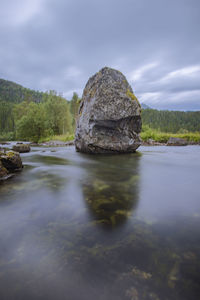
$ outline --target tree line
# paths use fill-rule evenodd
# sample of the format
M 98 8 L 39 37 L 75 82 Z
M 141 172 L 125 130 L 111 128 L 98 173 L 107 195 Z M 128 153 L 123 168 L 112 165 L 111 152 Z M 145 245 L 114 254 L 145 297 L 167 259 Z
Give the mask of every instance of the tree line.
M 70 102 L 68 101 L 54 91 L 43 93 L 42 98 L 37 103 L 33 101 L 32 97 L 26 99 L 20 103 L 13 103 L 0 100 L 0 135 L 6 136 L 10 139 L 29 140 L 36 142 L 42 138 L 55 135 L 72 134 L 75 129 L 75 121 L 77 114 L 80 101 L 78 96 L 75 92 Z
M 43 92 L 41 92 L 29 89 L 22 86 L 13 82 L 7 80 L 1 79 L 0 80 L 0 101 L 3 102 L 1 101 L 8 103 L 19 103 L 23 101 L 27 101 L 41 102 L 43 97 Z
M 81 100 L 76 93 L 74 93 L 72 99 L 68 101 L 54 91 L 50 91 L 45 93 L 32 90 L 23 87 L 15 83 L 1 79 L 0 80 L 0 139 L 17 139 L 37 141 L 43 138 L 55 135 L 74 134 L 79 105 Z M 170 111 L 161 111 L 153 109 L 142 109 L 142 115 L 143 131 L 150 128 L 162 132 L 178 133 L 195 132 L 200 132 L 200 111 L 192 112 Z
M 157 130 L 161 132 L 179 133 L 194 132 L 200 131 L 200 111 L 186 111 L 188 112 L 180 111 L 156 110 L 154 109 L 143 109 L 142 112 L 142 119 L 143 127 L 144 129 L 146 125 L 147 126 L 153 129 Z

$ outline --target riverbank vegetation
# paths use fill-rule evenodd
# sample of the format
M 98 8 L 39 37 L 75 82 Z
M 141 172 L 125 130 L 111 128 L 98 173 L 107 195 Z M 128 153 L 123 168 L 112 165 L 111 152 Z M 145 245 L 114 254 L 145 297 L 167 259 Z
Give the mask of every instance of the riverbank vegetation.
M 150 128 L 148 125 L 143 125 L 142 131 L 140 135 L 143 141 L 154 140 L 154 141 L 162 143 L 166 143 L 169 139 L 170 137 L 181 138 L 186 140 L 189 142 L 200 143 L 200 132 L 188 132 L 187 130 L 183 130 L 183 132 L 174 133 L 170 132 L 162 132 L 158 130 Z
M 155 130 L 154 130 L 146 126 L 142 126 L 144 127 L 140 135 L 143 141 L 148 142 L 148 140 L 153 140 L 156 142 L 163 143 L 167 143 L 170 137 L 181 138 L 185 139 L 189 142 L 200 143 L 200 132 L 196 132 L 178 133 L 177 134 L 171 133 L 162 132 Z M 50 136 L 46 138 L 41 138 L 38 143 L 53 141 L 60 141 L 65 142 L 69 141 L 74 140 L 74 134 L 63 134 L 65 135 Z
M 54 135 L 50 136 L 43 138 L 45 137 L 41 137 L 38 142 L 40 143 L 54 141 L 59 141 L 64 142 L 73 141 L 74 139 L 74 134 L 63 134 L 59 135 Z
M 43 140 L 56 139 L 63 139 L 66 141 L 72 138 L 75 128 L 75 122 L 80 102 L 80 100 L 75 92 L 70 102 L 68 101 L 60 95 L 53 91 L 42 94 L 40 101 L 33 101 L 32 96 L 26 98 L 20 103 L 14 102 L 8 102 L 0 100 L 0 140 L 24 140 L 36 142 Z

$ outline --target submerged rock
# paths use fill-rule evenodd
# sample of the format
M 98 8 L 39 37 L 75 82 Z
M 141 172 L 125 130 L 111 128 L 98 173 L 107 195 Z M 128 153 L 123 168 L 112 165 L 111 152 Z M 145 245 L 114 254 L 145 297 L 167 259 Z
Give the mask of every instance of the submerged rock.
M 140 146 L 141 142 L 139 135 L 141 128 L 141 107 L 124 75 L 120 72 L 111 68 L 105 67 L 89 79 L 84 90 L 81 104 L 80 105 L 75 138 L 75 145 L 77 151 L 89 153 L 120 153 L 133 152 Z
M 167 146 L 183 146 L 188 145 L 188 142 L 184 139 L 180 138 L 170 137 L 170 138 L 167 143 Z
M 13 146 L 12 150 L 20 153 L 25 153 L 30 152 L 31 149 L 29 144 L 17 143 L 17 144 Z

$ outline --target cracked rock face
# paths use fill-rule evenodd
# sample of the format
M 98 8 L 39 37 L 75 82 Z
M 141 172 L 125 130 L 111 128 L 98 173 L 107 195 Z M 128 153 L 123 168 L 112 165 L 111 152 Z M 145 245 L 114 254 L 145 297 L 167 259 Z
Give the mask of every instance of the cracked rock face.
M 89 79 L 84 90 L 82 100 L 80 105 L 75 138 L 75 145 L 77 151 L 88 153 L 124 153 L 133 152 L 140 146 L 141 142 L 139 135 L 141 128 L 141 109 L 140 105 L 124 75 L 120 71 L 105 67 Z

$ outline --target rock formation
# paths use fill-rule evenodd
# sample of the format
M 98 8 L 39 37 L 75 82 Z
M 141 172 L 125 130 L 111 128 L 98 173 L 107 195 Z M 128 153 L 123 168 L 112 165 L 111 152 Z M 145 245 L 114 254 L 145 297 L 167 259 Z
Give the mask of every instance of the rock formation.
M 20 153 L 25 153 L 30 152 L 31 149 L 29 144 L 17 143 L 17 144 L 13 146 L 12 150 Z
M 19 154 L 19 153 L 12 151 L 7 151 L 6 153 L 2 152 L 0 152 L 0 180 L 9 178 L 10 176 L 13 172 L 21 170 L 23 167 L 21 158 Z
M 84 90 L 82 100 L 80 105 L 75 138 L 75 145 L 77 151 L 89 153 L 122 153 L 133 152 L 140 146 L 141 142 L 139 135 L 141 128 L 141 107 L 124 75 L 120 72 L 111 68 L 105 67 L 89 79 Z
M 8 175 L 8 171 L 3 165 L 0 159 L 0 181 L 2 177 L 3 178 L 6 178 Z

